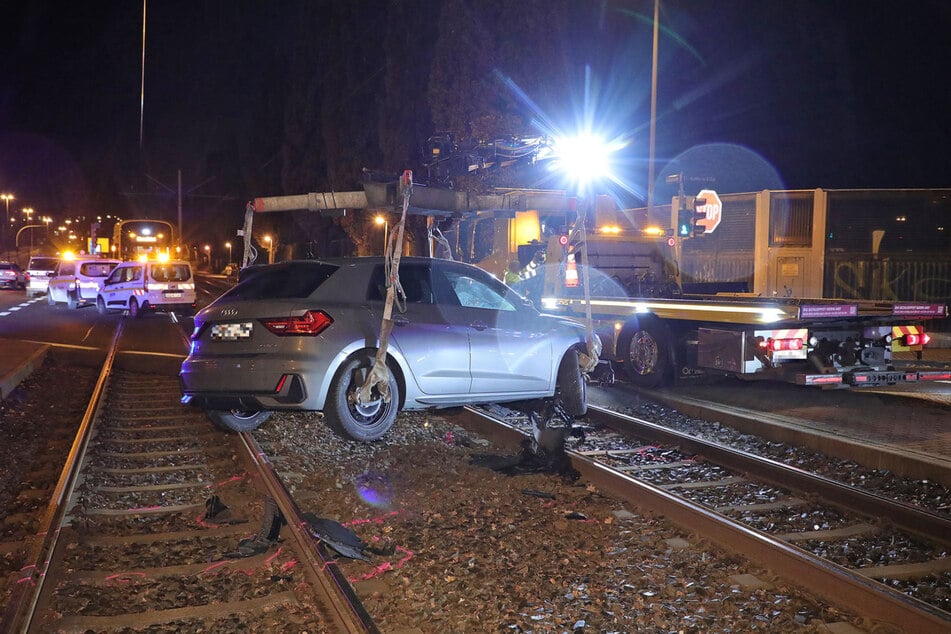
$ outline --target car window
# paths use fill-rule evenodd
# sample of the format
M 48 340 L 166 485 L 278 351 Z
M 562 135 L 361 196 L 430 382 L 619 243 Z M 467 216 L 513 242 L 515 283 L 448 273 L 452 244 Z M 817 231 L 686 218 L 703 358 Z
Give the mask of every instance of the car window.
M 113 284 L 121 281 L 124 273 L 124 269 L 117 268 L 109 275 L 105 281 L 106 284 Z
M 516 311 L 516 307 L 500 292 L 476 278 L 465 274 L 464 272 L 448 270 L 444 272 L 450 286 L 460 305 L 472 308 L 479 308 L 503 311 Z
M 228 298 L 249 300 L 260 299 L 280 299 L 307 298 L 340 267 L 335 265 L 317 262 L 295 262 L 264 267 L 256 270 L 223 295 Z
M 85 262 L 80 265 L 80 274 L 87 277 L 107 277 L 115 266 L 116 265 L 111 263 L 91 262 Z
M 435 301 L 431 279 L 431 270 L 428 266 L 416 264 L 405 264 L 399 267 L 399 280 L 407 302 L 421 304 L 433 304 Z M 368 293 L 367 299 L 373 301 L 384 301 L 386 296 L 385 270 L 382 264 L 374 268 Z
M 32 270 L 51 270 L 55 268 L 58 261 L 56 258 L 47 258 L 33 257 L 28 264 L 28 268 Z
M 73 275 L 75 270 L 75 263 L 71 262 L 65 262 L 60 264 L 57 274 L 61 276 L 68 275 Z
M 189 280 L 191 276 L 190 271 L 190 267 L 186 264 L 163 264 L 161 265 L 153 265 L 151 268 L 151 278 L 158 282 L 176 282 Z
M 142 279 L 143 275 L 142 267 L 136 267 L 134 268 L 130 268 L 131 281 L 139 281 Z

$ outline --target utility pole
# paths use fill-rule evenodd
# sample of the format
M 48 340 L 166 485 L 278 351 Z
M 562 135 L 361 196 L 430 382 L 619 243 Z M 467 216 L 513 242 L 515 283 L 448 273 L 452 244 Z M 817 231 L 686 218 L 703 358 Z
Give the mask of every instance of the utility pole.
M 654 7 L 652 58 L 651 95 L 650 129 L 649 138 L 649 172 L 648 179 L 647 212 L 648 219 L 652 218 L 654 192 L 654 186 L 656 121 L 657 82 L 659 22 L 659 0 L 655 0 Z

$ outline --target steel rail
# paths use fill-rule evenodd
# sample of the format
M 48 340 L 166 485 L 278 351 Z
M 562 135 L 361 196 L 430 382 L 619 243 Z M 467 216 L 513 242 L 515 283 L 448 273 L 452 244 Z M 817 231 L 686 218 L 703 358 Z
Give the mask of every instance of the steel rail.
M 946 483 L 951 482 L 951 471 L 947 464 L 921 455 L 875 447 L 850 438 L 802 428 L 805 421 L 798 418 L 752 410 L 743 407 L 714 402 L 665 390 L 637 388 L 637 392 L 647 398 L 676 410 L 682 414 L 722 422 L 742 432 L 764 437 L 774 441 L 803 446 L 822 452 L 889 470 L 903 477 L 934 480 Z
M 249 433 L 241 433 L 240 438 L 261 478 L 261 483 L 282 514 L 291 536 L 299 551 L 305 558 L 324 595 L 328 599 L 330 616 L 334 618 L 337 632 L 378 634 L 379 631 L 349 583 L 323 545 L 304 529 L 306 523 L 293 499 L 259 445 Z
M 120 320 L 78 430 L 56 485 L 38 533 L 43 538 L 36 542 L 26 561 L 32 562 L 22 569 L 27 572 L 19 580 L 14 590 L 14 594 L 7 606 L 0 627 L 1 632 L 27 632 L 31 626 L 37 603 L 42 592 L 54 551 L 57 547 L 63 522 L 68 510 L 66 506 L 79 480 L 80 468 L 83 463 L 93 431 L 93 424 L 103 403 L 102 398 L 118 349 L 118 343 L 124 327 Z
M 728 468 L 750 474 L 778 486 L 797 489 L 817 495 L 825 501 L 863 515 L 883 518 L 905 531 L 916 534 L 936 543 L 951 544 L 951 518 L 925 509 L 867 491 L 768 458 L 750 454 L 655 424 L 649 421 L 589 404 L 588 421 L 626 429 L 643 438 L 663 444 L 676 445 L 684 452 L 703 455 Z
M 845 610 L 859 612 L 866 617 L 901 630 L 919 633 L 947 633 L 951 624 L 951 615 L 836 564 L 822 559 L 798 547 L 755 530 L 706 508 L 575 453 L 568 451 L 572 466 L 585 478 L 602 490 L 663 516 L 693 533 L 699 534 L 731 552 L 740 553 L 748 559 L 806 587 L 827 601 Z M 527 435 L 510 425 L 486 413 L 467 407 L 461 410 L 457 418 L 462 424 L 482 435 L 508 445 L 518 445 Z

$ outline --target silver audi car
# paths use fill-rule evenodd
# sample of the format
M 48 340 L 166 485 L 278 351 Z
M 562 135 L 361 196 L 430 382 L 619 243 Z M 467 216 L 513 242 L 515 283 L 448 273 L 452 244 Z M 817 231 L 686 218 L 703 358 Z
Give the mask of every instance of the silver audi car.
M 569 417 L 586 413 L 585 387 L 577 356 L 585 349 L 585 328 L 577 322 L 539 313 L 532 304 L 485 271 L 460 262 L 404 256 L 399 267 L 397 301 L 392 309 L 393 326 L 386 354 L 388 399 L 377 389 L 357 395 L 373 365 L 379 344 L 389 274 L 383 257 L 368 257 L 286 262 L 246 269 L 240 282 L 196 315 L 189 354 L 180 371 L 184 402 L 203 408 L 217 425 L 236 431 L 252 431 L 277 410 L 320 411 L 335 431 L 353 440 L 372 441 L 381 438 L 394 423 L 397 411 L 553 399 Z

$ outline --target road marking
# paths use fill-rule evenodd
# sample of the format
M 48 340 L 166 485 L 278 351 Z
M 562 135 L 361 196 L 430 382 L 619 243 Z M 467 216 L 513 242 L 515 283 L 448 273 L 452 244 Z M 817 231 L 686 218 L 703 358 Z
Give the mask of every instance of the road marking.
M 23 302 L 16 306 L 11 306 L 6 310 L 0 313 L 0 317 L 8 316 L 15 312 L 32 304 L 40 300 L 40 298 L 34 298 Z

